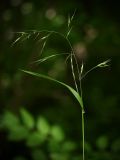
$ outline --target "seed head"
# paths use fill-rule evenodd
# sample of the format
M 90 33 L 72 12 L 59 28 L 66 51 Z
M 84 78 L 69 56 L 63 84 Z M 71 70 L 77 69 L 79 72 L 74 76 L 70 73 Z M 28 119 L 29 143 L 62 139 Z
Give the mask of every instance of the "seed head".
M 97 67 L 106 67 L 110 65 L 108 63 L 112 60 L 109 59 L 97 65 Z

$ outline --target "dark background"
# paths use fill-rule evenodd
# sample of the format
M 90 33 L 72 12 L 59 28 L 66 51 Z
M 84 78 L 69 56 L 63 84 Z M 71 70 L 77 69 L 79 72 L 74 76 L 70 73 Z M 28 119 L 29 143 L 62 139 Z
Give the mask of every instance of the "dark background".
M 0 81 L 0 102 L 1 120 L 3 124 L 4 115 L 8 111 L 19 117 L 20 110 L 23 106 L 35 119 L 39 116 L 43 116 L 52 125 L 57 125 L 62 128 L 66 137 L 64 141 L 71 140 L 77 146 L 75 150 L 69 153 L 71 158 L 65 158 L 63 153 L 60 152 L 58 157 L 63 156 L 60 160 L 69 159 L 75 160 L 80 159 L 82 150 L 81 143 L 82 143 L 81 126 L 81 109 L 72 95 L 61 86 L 48 81 L 30 76 L 22 73 L 19 69 L 24 69 L 33 70 L 37 72 L 42 72 L 64 82 L 74 87 L 74 83 L 72 77 L 69 60 L 66 66 L 65 62 L 66 56 L 60 56 L 40 65 L 32 63 L 34 61 L 40 59 L 40 52 L 45 41 L 40 41 L 33 36 L 25 40 L 19 41 L 13 45 L 11 44 L 21 35 L 16 32 L 27 32 L 31 33 L 30 30 L 34 30 L 38 31 L 43 30 L 53 30 L 65 34 L 68 32 L 67 23 L 69 14 L 71 17 L 76 9 L 76 13 L 72 22 L 73 28 L 69 37 L 70 40 L 74 48 L 79 63 L 80 65 L 82 59 L 84 62 L 84 72 L 88 70 L 92 67 L 108 59 L 111 59 L 110 66 L 106 68 L 99 68 L 90 73 L 82 82 L 84 104 L 86 112 L 85 117 L 85 130 L 86 152 L 86 159 L 93 160 L 119 160 L 120 154 L 120 120 L 119 116 L 120 112 L 119 102 L 120 94 L 119 76 L 120 64 L 119 60 L 120 56 L 120 18 L 119 3 L 110 1 L 94 0 L 83 0 L 77 1 L 73 0 L 69 1 L 47 1 L 37 0 L 31 1 L 17 0 L 5 1 L 1 1 L 0 8 Z M 25 145 L 24 141 L 22 140 L 15 141 L 8 138 L 10 131 L 2 124 L 0 135 L 0 153 L 1 159 L 15 159 L 15 157 L 26 157 L 26 159 L 31 159 L 37 160 L 45 158 L 32 158 L 31 153 L 35 149 Z M 69 47 L 66 41 L 58 35 L 52 35 L 48 40 L 42 56 L 47 56 L 58 53 L 69 52 Z M 46 159 L 59 160 L 58 158 L 50 158 L 48 151 L 50 147 L 48 147 L 47 142 L 42 147 L 37 146 L 38 151 L 40 148 L 41 153 L 47 155 Z M 39 36 L 42 37 L 46 35 L 44 34 Z

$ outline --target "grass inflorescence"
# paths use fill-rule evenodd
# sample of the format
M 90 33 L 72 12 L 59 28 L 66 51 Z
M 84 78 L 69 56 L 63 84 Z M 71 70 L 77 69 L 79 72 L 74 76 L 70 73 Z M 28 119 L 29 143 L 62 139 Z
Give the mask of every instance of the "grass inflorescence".
M 21 41 L 23 41 L 30 38 L 30 37 L 34 36 L 34 40 L 36 40 L 39 42 L 45 41 L 44 42 L 41 51 L 41 55 L 44 51 L 44 49 L 46 45 L 48 38 L 55 34 L 66 40 L 66 41 L 68 44 L 70 49 L 70 53 L 67 53 L 53 54 L 49 56 L 41 58 L 31 63 L 38 63 L 36 64 L 42 63 L 52 58 L 59 56 L 65 55 L 67 56 L 66 61 L 69 59 L 70 59 L 70 63 L 72 76 L 74 81 L 75 89 L 65 83 L 48 76 L 39 73 L 33 72 L 26 70 L 22 69 L 21 71 L 28 74 L 49 80 L 59 84 L 63 86 L 69 90 L 77 100 L 79 104 L 81 107 L 81 111 L 82 117 L 81 115 L 82 121 L 82 147 L 83 149 L 82 154 L 83 160 L 85 160 L 85 129 L 84 118 L 85 110 L 83 102 L 82 89 L 82 79 L 86 77 L 86 75 L 95 69 L 99 67 L 106 67 L 110 65 L 108 64 L 110 61 L 111 60 L 107 60 L 101 63 L 100 63 L 93 67 L 91 69 L 84 73 L 84 64 L 82 61 L 81 66 L 79 66 L 78 61 L 71 43 L 69 36 L 71 32 L 73 27 L 72 28 L 71 24 L 75 15 L 75 11 L 72 16 L 69 16 L 68 21 L 68 30 L 66 35 L 65 33 L 65 35 L 56 31 L 47 30 L 43 30 L 39 31 L 33 30 L 25 32 L 18 32 L 18 33 L 20 36 L 13 42 L 12 46 Z M 41 33 L 45 33 L 46 35 L 39 39 L 39 37 Z

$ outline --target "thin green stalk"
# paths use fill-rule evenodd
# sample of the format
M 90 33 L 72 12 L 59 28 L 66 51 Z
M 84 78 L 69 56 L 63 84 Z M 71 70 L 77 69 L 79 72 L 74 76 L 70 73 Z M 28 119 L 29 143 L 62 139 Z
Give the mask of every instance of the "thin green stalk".
M 82 112 L 82 152 L 83 160 L 85 160 L 85 133 L 84 120 L 84 113 L 85 113 L 83 109 Z
M 85 73 L 81 78 L 82 79 L 89 73 L 98 67 L 99 66 L 96 66 L 92 68 Z

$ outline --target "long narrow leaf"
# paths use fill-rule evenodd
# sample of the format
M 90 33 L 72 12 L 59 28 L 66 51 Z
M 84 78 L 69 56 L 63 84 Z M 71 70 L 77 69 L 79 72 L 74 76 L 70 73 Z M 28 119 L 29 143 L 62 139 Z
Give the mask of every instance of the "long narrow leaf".
M 79 103 L 82 109 L 84 110 L 83 106 L 83 102 L 81 98 L 81 97 L 78 92 L 76 92 L 73 88 L 66 84 L 62 82 L 48 76 L 38 73 L 25 70 L 20 70 L 23 71 L 25 73 L 35 76 L 49 80 L 53 81 L 60 84 L 65 87 L 72 93 Z

